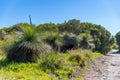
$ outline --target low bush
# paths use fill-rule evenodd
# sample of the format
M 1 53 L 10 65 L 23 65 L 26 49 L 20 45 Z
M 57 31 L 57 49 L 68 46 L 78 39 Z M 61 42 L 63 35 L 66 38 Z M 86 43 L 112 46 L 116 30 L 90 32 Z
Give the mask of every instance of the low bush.
M 84 72 L 88 67 L 89 58 L 87 56 L 89 55 L 92 60 L 97 60 L 95 59 L 101 56 L 101 54 L 99 53 L 93 53 L 89 50 L 70 50 L 72 51 L 67 51 L 69 52 L 65 54 L 52 52 L 52 53 L 41 55 L 38 63 L 19 63 L 11 61 L 6 60 L 6 56 L 5 55 L 0 56 L 0 72 L 1 72 L 0 76 L 2 80 L 6 79 L 9 80 L 13 80 L 13 79 L 17 80 L 21 79 L 22 80 L 53 80 L 63 79 L 68 80 L 70 79 L 77 80 L 77 78 L 81 78 L 84 73 Z
M 57 54 L 53 53 L 49 53 L 51 54 L 48 54 L 41 56 L 40 60 L 40 64 L 39 62 L 41 68 L 42 68 L 43 71 L 49 72 L 53 72 L 58 69 L 61 69 L 63 65 L 62 64 L 62 63 L 57 56 Z
M 91 57 L 92 53 L 90 50 L 77 50 L 79 51 L 74 50 L 69 52 L 70 53 L 69 60 L 73 62 L 76 62 L 80 67 L 85 68 L 83 67 L 87 66 L 87 64 L 89 60 L 92 56 Z

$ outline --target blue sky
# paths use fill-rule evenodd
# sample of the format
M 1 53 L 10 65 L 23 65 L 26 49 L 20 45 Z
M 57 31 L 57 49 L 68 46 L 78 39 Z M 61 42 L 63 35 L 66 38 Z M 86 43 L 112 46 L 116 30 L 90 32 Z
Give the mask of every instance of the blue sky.
M 17 23 L 24 22 L 29 22 L 28 16 L 30 15 L 32 16 L 32 20 L 34 24 L 38 25 L 39 24 L 52 22 L 55 23 L 61 23 L 65 21 L 67 21 L 70 19 L 74 19 L 72 18 L 78 19 L 82 22 L 89 22 L 102 25 L 103 26 L 108 30 L 114 35 L 119 31 L 120 31 L 120 4 L 119 6 L 120 0 L 0 0 L 0 28 L 4 27 L 8 27 Z

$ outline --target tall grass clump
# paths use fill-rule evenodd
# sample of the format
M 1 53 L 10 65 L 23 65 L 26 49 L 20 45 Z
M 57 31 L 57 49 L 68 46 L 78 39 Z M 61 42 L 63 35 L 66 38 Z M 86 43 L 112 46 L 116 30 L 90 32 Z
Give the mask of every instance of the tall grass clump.
M 42 42 L 38 41 L 37 38 L 36 31 L 34 27 L 28 26 L 29 27 L 25 27 L 23 30 L 23 35 L 21 39 L 12 45 L 10 49 L 8 50 L 7 59 L 10 61 L 25 62 L 37 62 L 39 58 L 40 53 L 44 52 L 46 50 L 42 50 L 44 49 Z

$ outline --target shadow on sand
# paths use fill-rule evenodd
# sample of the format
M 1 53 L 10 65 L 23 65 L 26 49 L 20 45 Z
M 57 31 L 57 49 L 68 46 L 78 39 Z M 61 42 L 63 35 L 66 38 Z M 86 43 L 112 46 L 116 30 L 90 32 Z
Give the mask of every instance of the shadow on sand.
M 107 56 L 112 56 L 115 54 L 120 54 L 120 52 L 117 50 L 113 50 L 106 55 Z M 112 55 L 112 54 L 113 54 L 113 55 Z
M 114 52 L 109 53 L 111 54 L 120 54 L 120 52 L 118 51 Z

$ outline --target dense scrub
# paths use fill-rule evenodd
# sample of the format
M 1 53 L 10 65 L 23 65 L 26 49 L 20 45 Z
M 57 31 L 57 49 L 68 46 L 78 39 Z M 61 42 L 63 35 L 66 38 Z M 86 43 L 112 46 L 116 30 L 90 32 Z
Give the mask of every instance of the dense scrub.
M 5 56 L 5 59 L 1 59 L 0 62 L 0 72 L 2 73 L 0 76 L 1 76 L 6 79 L 27 79 L 34 80 L 32 79 L 44 80 L 69 79 L 73 78 L 74 79 L 81 78 L 84 70 L 88 68 L 88 64 L 90 64 L 90 61 L 95 59 L 101 56 L 101 54 L 99 53 L 106 54 L 111 50 L 112 45 L 114 42 L 114 38 L 112 37 L 111 36 L 110 32 L 100 25 L 98 25 L 90 23 L 81 23 L 79 20 L 73 19 L 66 22 L 59 24 L 49 23 L 41 24 L 37 26 L 25 23 L 20 23 L 7 28 L 4 28 L 0 29 L 0 53 L 1 57 Z
M 66 22 L 59 24 L 49 23 L 41 24 L 36 27 L 33 24 L 32 26 L 26 23 L 23 23 L 17 24 L 11 27 L 7 28 L 5 28 L 1 29 L 0 34 L 1 32 L 1 36 L 0 38 L 6 40 L 4 39 L 8 39 L 10 37 L 14 37 L 19 35 L 19 36 L 23 34 L 22 28 L 30 26 L 33 28 L 34 26 L 36 29 L 37 34 L 37 38 L 38 38 L 42 40 L 49 45 L 56 51 L 65 52 L 70 49 L 82 48 L 85 49 L 92 49 L 93 51 L 97 51 L 102 53 L 105 54 L 110 51 L 111 47 L 112 38 L 110 32 L 105 29 L 105 28 L 100 25 L 98 25 L 90 23 L 80 23 L 80 21 L 75 19 L 73 19 Z M 31 35 L 26 35 L 29 36 Z M 9 34 L 9 37 L 8 36 Z

